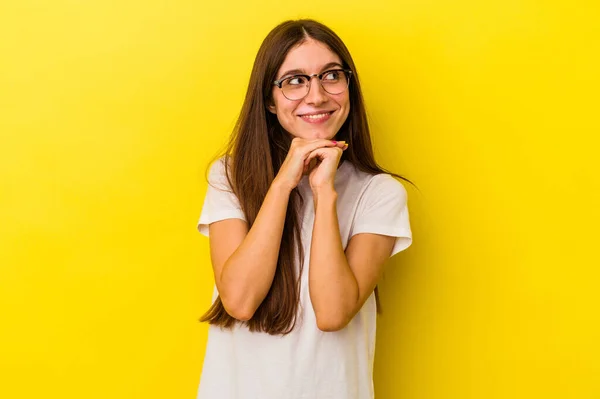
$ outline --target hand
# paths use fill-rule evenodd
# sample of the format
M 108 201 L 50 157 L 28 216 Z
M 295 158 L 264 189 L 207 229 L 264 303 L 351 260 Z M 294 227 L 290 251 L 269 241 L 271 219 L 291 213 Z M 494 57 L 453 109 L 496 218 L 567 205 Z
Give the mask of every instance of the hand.
M 312 151 L 306 159 L 305 164 L 309 165 L 314 160 L 316 160 L 316 166 L 310 171 L 309 178 L 310 185 L 313 193 L 323 188 L 334 189 L 334 182 L 340 159 L 343 152 L 349 146 L 343 142 L 338 142 L 345 144 L 341 147 L 338 146 L 330 148 L 319 148 Z
M 290 191 L 297 186 L 302 176 L 309 168 L 308 162 L 305 162 L 309 155 L 315 151 L 320 149 L 339 150 L 340 154 L 345 144 L 344 142 L 336 142 L 324 139 L 308 140 L 294 137 L 287 155 L 277 175 L 274 180 L 274 183 L 279 184 Z

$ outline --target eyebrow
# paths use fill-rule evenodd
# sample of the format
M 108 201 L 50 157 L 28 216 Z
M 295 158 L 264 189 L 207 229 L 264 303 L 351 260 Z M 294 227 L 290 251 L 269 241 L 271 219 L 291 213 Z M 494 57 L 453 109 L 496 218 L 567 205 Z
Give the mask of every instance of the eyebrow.
M 301 69 L 293 69 L 287 71 L 280 76 L 282 77 L 299 74 L 306 74 L 305 70 Z M 321 72 L 325 71 L 330 68 L 335 67 L 343 68 L 343 67 L 340 63 L 336 62 L 330 62 L 322 67 L 320 71 Z

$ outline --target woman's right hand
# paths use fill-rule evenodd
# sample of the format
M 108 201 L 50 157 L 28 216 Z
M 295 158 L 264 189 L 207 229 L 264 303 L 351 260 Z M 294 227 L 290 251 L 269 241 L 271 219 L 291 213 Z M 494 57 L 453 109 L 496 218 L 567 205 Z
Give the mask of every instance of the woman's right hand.
M 307 167 L 305 162 L 311 152 L 317 149 L 325 147 L 339 147 L 344 149 L 346 142 L 328 140 L 324 139 L 308 140 L 296 137 L 292 141 L 289 151 L 273 183 L 278 184 L 290 191 L 296 187 L 301 179 Z

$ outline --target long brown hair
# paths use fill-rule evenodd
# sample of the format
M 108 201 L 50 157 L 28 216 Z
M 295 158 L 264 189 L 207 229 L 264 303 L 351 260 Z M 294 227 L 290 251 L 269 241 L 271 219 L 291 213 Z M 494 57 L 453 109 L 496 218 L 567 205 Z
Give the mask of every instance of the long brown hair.
M 360 170 L 372 174 L 388 173 L 398 178 L 409 181 L 403 177 L 381 168 L 374 159 L 371 138 L 357 70 L 350 54 L 343 42 L 331 29 L 316 21 L 308 19 L 284 21 L 272 30 L 263 41 L 255 60 L 244 104 L 224 154 L 226 175 L 234 193 L 238 198 L 250 227 L 254 222 L 265 197 L 289 150 L 292 138 L 280 125 L 276 116 L 267 110 L 267 106 L 272 103 L 273 81 L 288 52 L 310 38 L 323 43 L 339 56 L 345 68 L 351 69 L 353 73 L 349 88 L 350 112 L 346 120 L 336 135 L 336 140 L 349 142 L 349 148 L 344 152 L 340 161 L 347 160 Z M 300 239 L 299 210 L 304 202 L 297 188 L 290 195 L 275 274 L 270 290 L 250 320 L 245 322 L 250 331 L 265 332 L 273 335 L 290 333 L 295 325 L 300 293 L 300 277 L 303 266 L 304 252 Z M 229 329 L 238 321 L 228 314 L 219 297 L 200 320 Z M 299 260 L 299 276 L 295 271 L 295 260 Z M 375 292 L 379 310 L 379 301 L 377 288 Z

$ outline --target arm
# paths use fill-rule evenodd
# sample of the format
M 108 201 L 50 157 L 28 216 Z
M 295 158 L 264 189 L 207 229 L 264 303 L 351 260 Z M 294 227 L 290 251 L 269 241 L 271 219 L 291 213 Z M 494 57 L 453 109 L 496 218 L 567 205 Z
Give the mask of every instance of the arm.
M 326 331 L 336 331 L 346 326 L 361 308 L 374 289 L 383 271 L 384 264 L 392 252 L 395 237 L 369 233 L 357 234 L 350 239 L 345 254 L 343 249 L 340 235 L 336 205 L 337 193 L 331 188 L 324 188 L 314 193 L 315 217 L 311 246 L 309 276 L 309 292 L 319 329 Z
M 216 285 L 223 304 L 228 313 L 233 317 L 240 320 L 249 320 L 262 302 L 270 289 L 276 269 L 282 233 L 290 194 L 290 190 L 274 182 L 269 189 L 255 221 L 249 231 L 247 222 L 239 219 L 228 219 L 210 224 L 209 228 L 211 257 Z
M 290 194 L 297 185 L 306 169 L 305 160 L 310 153 L 316 149 L 324 147 L 343 147 L 343 142 L 338 143 L 323 139 L 315 140 L 305 140 L 294 137 L 287 155 L 264 198 L 262 205 L 251 228 L 245 220 L 237 198 L 231 191 L 223 167 L 224 163 L 218 163 L 211 169 L 212 179 L 220 189 L 209 189 L 205 203 L 207 210 L 205 221 L 210 239 L 211 256 L 216 285 L 226 311 L 233 317 L 240 320 L 249 320 L 263 301 L 269 291 L 276 271 L 281 241 Z

